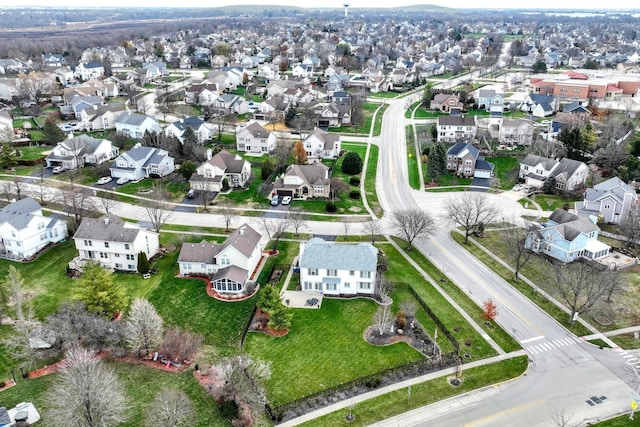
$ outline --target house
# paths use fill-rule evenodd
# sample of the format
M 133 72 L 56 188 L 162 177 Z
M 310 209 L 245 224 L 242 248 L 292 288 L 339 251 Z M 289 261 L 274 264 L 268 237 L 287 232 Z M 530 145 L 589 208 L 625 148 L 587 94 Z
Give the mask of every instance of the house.
M 447 150 L 446 155 L 447 156 L 446 167 L 448 171 L 454 173 L 458 176 L 464 177 L 491 178 L 493 175 L 493 164 L 486 162 L 479 152 L 478 148 L 468 143 L 459 142 L 453 145 Z
M 187 128 L 189 127 L 193 130 L 199 144 L 203 144 L 207 140 L 211 139 L 212 135 L 212 130 L 207 127 L 204 121 L 196 116 L 190 116 L 172 123 L 165 128 L 165 133 L 168 135 L 173 135 L 184 144 L 184 135 Z
M 43 66 L 46 67 L 59 67 L 63 66 L 67 64 L 66 58 L 63 55 L 59 54 L 47 53 L 49 54 L 42 54 Z
M 313 65 L 311 64 L 297 63 L 299 64 L 295 64 L 292 68 L 292 76 L 297 77 L 309 77 L 309 78 L 313 76 Z
M 463 103 L 459 101 L 458 96 L 451 94 L 440 93 L 436 94 L 430 104 L 430 109 L 446 113 L 451 113 L 452 110 L 460 112 L 463 108 Z
M 437 126 L 437 142 L 458 142 L 465 141 L 469 142 L 475 140 L 477 129 L 475 119 L 473 116 L 439 116 Z
M 599 228 L 596 224 L 597 219 L 593 217 L 581 217 L 561 209 L 555 209 L 549 218 L 548 222 L 544 224 L 533 223 L 528 232 L 525 242 L 525 247 L 535 253 L 543 253 L 562 262 L 571 262 L 581 257 L 593 260 L 597 260 L 607 256 L 610 250 L 609 246 L 597 240 Z
M 79 265 L 89 260 L 97 261 L 104 267 L 108 269 L 136 272 L 139 253 L 144 253 L 148 260 L 159 252 L 159 236 L 156 232 L 143 228 L 136 224 L 127 222 L 114 215 L 107 215 L 100 218 L 83 218 L 81 223 L 73 237 L 74 242 L 79 255 L 72 263 Z
M 583 185 L 586 180 L 588 173 L 588 166 L 582 162 L 566 158 L 559 160 L 528 154 L 520 163 L 519 178 L 525 181 L 525 184 L 537 188 L 542 188 L 545 181 L 551 177 L 555 179 L 555 188 L 559 191 L 573 191 Z
M 126 178 L 132 181 L 138 181 L 144 178 L 148 178 L 152 175 L 165 176 L 173 172 L 175 168 L 174 162 L 174 158 L 170 156 L 167 151 L 162 149 L 143 146 L 137 142 L 129 151 L 118 156 L 110 169 L 112 178 Z
M 4 111 L 0 111 L 0 141 L 5 142 L 3 141 L 11 142 L 14 137 L 14 132 L 13 121 L 11 117 L 8 112 Z
M 298 199 L 317 198 L 328 198 L 330 195 L 330 187 L 329 168 L 322 163 L 307 165 L 298 165 L 296 164 L 288 166 L 282 177 L 275 180 L 273 184 L 272 196 L 291 196 Z
M 100 62 L 95 61 L 88 63 L 80 63 L 74 70 L 74 74 L 75 78 L 85 81 L 89 80 L 98 79 L 103 76 L 105 72 L 104 67 Z
M 348 244 L 328 242 L 320 238 L 313 238 L 308 241 L 300 243 L 300 254 L 298 263 L 300 268 L 300 284 L 303 291 L 314 291 L 330 295 L 355 295 L 360 294 L 373 295 L 375 292 L 377 272 L 377 261 L 378 249 L 368 243 Z
M 43 216 L 42 207 L 33 199 L 29 197 L 11 203 L 0 210 L 0 236 L 1 242 L 0 253 L 4 257 L 12 259 L 30 259 L 49 244 L 60 242 L 66 238 L 68 234 L 66 221 L 58 219 L 54 216 Z
M 638 197 L 635 191 L 616 176 L 606 181 L 600 183 L 591 188 L 587 189 L 584 195 L 584 200 L 575 204 L 576 213 L 580 216 L 597 216 L 607 223 L 619 224 L 625 221 L 630 208 L 638 203 Z
M 268 153 L 273 151 L 276 147 L 277 139 L 275 133 L 268 131 L 256 121 L 253 121 L 248 124 L 237 129 L 236 134 L 236 138 L 237 150 L 242 152 L 259 153 Z
M 157 120 L 151 116 L 134 113 L 130 111 L 125 111 L 120 115 L 116 121 L 116 131 L 132 138 L 142 138 L 146 132 L 157 133 L 161 130 Z
M 556 109 L 556 100 L 554 96 L 550 95 L 543 95 L 535 93 L 530 93 L 522 102 L 519 107 L 521 111 L 529 113 L 535 117 L 547 117 L 553 114 Z
M 240 96 L 236 95 L 228 94 L 223 94 L 225 95 L 220 95 L 211 102 L 211 107 L 219 111 L 227 113 L 244 114 L 249 111 L 249 104 L 246 99 Z
M 74 137 L 71 133 L 68 139 L 58 143 L 45 158 L 46 167 L 52 167 L 61 166 L 65 169 L 70 170 L 85 166 L 86 164 L 99 165 L 118 156 L 119 150 L 110 140 L 93 138 L 87 135 L 81 135 Z
M 303 142 L 307 155 L 308 159 L 332 159 L 336 158 L 340 155 L 341 147 L 341 138 L 339 134 L 330 133 L 326 132 L 319 128 L 315 128 L 314 130 Z
M 522 119 L 513 119 L 503 118 L 500 124 L 498 139 L 500 144 L 510 145 L 512 146 L 523 145 L 527 146 L 531 145 L 533 141 L 534 127 L 533 123 L 531 121 Z
M 217 84 L 206 82 L 191 85 L 190 87 L 185 90 L 185 103 L 190 104 L 194 104 L 206 106 L 211 105 L 214 100 L 219 96 L 220 90 Z
M 230 234 L 223 244 L 211 243 L 204 241 L 197 243 L 183 243 L 178 259 L 180 276 L 203 276 L 209 278 L 213 290 L 225 294 L 242 294 L 247 290 L 247 286 L 251 281 L 252 274 L 258 265 L 264 245 L 261 234 L 245 223 Z
M 83 125 L 80 127 L 92 131 L 98 130 L 115 129 L 118 117 L 126 110 L 126 106 L 122 103 L 117 103 L 98 106 L 94 106 L 91 108 L 86 108 L 81 111 L 79 119 Z
M 351 122 L 350 105 L 339 105 L 333 102 L 332 103 L 318 105 L 321 109 L 318 121 L 318 126 L 325 129 L 329 127 L 339 127 L 343 125 L 347 125 Z
M 226 180 L 229 188 L 245 187 L 251 175 L 251 164 L 237 154 L 232 154 L 225 150 L 224 149 L 200 165 L 190 179 L 191 188 L 198 190 L 214 192 L 219 192 L 223 190 L 223 181 Z

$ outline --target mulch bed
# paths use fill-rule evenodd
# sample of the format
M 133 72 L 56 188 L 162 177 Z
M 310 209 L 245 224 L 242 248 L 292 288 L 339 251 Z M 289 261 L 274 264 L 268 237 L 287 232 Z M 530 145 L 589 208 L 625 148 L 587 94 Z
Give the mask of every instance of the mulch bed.
M 432 339 L 428 336 L 418 321 L 414 320 L 406 322 L 409 324 L 413 323 L 414 327 L 408 327 L 404 329 L 402 335 L 398 334 L 393 320 L 386 325 L 385 332 L 381 335 L 377 326 L 369 326 L 365 331 L 363 335 L 365 340 L 370 344 L 380 346 L 390 345 L 399 342 L 405 342 L 418 351 L 425 355 L 432 355 L 434 352 L 434 345 Z M 392 324 L 394 327 L 394 332 L 390 332 Z
M 268 326 L 269 315 L 266 313 L 258 309 L 255 312 L 250 325 L 248 329 L 249 331 L 266 333 L 267 334 L 274 337 L 281 337 L 287 335 L 289 331 L 288 329 L 280 330 L 276 330 Z

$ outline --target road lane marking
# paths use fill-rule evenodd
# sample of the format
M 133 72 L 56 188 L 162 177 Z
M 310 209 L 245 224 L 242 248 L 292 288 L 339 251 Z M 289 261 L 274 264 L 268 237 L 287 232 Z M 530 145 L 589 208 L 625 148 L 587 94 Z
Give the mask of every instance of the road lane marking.
M 523 340 L 520 341 L 521 344 L 525 344 L 530 342 L 546 338 L 542 335 L 539 335 L 539 336 Z
M 513 414 L 532 407 L 540 405 L 547 402 L 546 400 L 541 400 L 536 402 L 532 402 L 527 404 L 512 408 L 493 414 L 470 423 L 464 424 L 465 427 L 469 427 L 478 426 L 486 423 L 495 419 Z

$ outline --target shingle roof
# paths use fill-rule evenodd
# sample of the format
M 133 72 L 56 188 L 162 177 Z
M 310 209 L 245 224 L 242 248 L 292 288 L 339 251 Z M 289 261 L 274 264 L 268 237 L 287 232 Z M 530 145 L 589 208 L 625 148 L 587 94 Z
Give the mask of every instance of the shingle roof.
M 319 238 L 313 238 L 304 245 L 304 250 L 300 257 L 299 264 L 301 268 L 327 268 L 341 270 L 368 271 L 375 271 L 377 266 L 377 256 L 378 250 L 373 246 L 367 243 L 353 244 L 342 244 L 331 242 L 327 242 Z
M 583 162 L 571 159 L 565 157 L 559 162 L 558 166 L 554 169 L 552 173 L 555 177 L 562 176 L 568 179 L 570 177 L 584 164 Z
M 245 223 L 230 234 L 223 244 L 221 251 L 229 247 L 233 247 L 242 253 L 245 257 L 249 258 L 259 243 L 261 238 L 261 234 Z
M 199 130 L 200 126 L 204 125 L 204 121 L 196 116 L 190 116 L 179 120 L 172 123 L 177 129 L 181 131 L 185 131 L 187 127 L 191 127 L 194 130 Z
M 573 241 L 579 234 L 587 234 L 599 230 L 599 227 L 587 218 L 578 216 L 558 208 L 550 215 L 549 220 L 559 224 L 552 227 L 557 230 L 559 234 L 569 241 Z
M 543 157 L 532 154 L 528 154 L 520 163 L 524 165 L 531 166 L 535 166 L 541 163 L 546 171 L 550 171 L 558 162 L 554 159 Z
M 142 229 L 136 225 L 131 223 L 127 223 L 117 216 L 111 215 L 107 215 L 101 218 L 84 218 L 73 237 L 75 239 L 92 239 L 104 241 L 130 243 L 134 242 L 139 233 Z
M 28 197 L 12 203 L 4 207 L 0 211 L 0 225 L 6 222 L 16 229 L 19 230 L 25 227 L 34 217 L 32 212 L 41 211 L 41 206 L 32 198 Z
M 247 130 L 254 138 L 268 138 L 270 134 L 270 132 L 268 131 L 262 126 L 257 122 L 254 121 L 243 129 Z
M 454 155 L 456 156 L 461 155 L 465 155 L 464 151 L 466 150 L 473 158 L 478 158 L 479 151 L 476 147 L 468 143 L 460 142 L 456 143 L 449 148 L 446 153 L 448 155 Z
M 239 155 L 232 154 L 225 150 L 222 150 L 210 159 L 208 163 L 221 169 L 227 173 L 241 173 L 245 164 L 246 160 L 242 159 Z
M 438 116 L 438 125 L 445 126 L 476 126 L 475 120 L 474 116 Z
M 211 264 L 216 256 L 227 248 L 232 247 L 236 249 L 247 258 L 251 257 L 253 252 L 259 244 L 261 239 L 261 235 L 247 224 L 245 223 L 232 232 L 228 237 L 223 244 L 209 243 L 204 240 L 199 243 L 183 243 L 179 256 L 178 261 L 183 262 L 206 263 Z
M 138 126 L 142 124 L 148 118 L 149 118 L 155 121 L 156 120 L 150 117 L 151 116 L 141 114 L 133 113 L 129 111 L 125 111 L 117 119 L 116 123 L 125 124 L 134 126 Z
M 307 139 L 312 136 L 314 136 L 321 140 L 324 144 L 324 150 L 332 150 L 334 146 L 334 143 L 340 141 L 340 135 L 332 133 L 326 132 L 319 128 L 315 128 L 313 132 Z
M 218 270 L 210 280 L 214 281 L 225 278 L 237 283 L 241 283 L 244 284 L 248 277 L 248 271 L 232 264 L 231 266 L 226 267 Z
M 206 263 L 208 264 L 212 263 L 215 256 L 219 251 L 222 245 L 215 243 L 210 243 L 204 240 L 199 243 L 190 243 L 186 242 L 182 244 L 178 260 L 178 262 Z

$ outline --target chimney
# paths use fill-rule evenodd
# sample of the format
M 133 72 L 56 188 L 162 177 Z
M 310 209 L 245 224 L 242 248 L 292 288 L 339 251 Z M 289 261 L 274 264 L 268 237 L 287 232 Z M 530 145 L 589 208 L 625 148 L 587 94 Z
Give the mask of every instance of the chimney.
M 74 137 L 73 131 L 69 132 L 67 139 L 73 139 Z
M 209 147 L 206 151 L 206 160 L 210 160 L 212 157 L 212 149 L 210 148 Z
M 245 229 L 243 228 L 245 227 L 243 227 L 239 229 L 239 234 L 240 236 L 244 236 Z
M 105 216 L 103 219 L 105 225 L 108 225 L 110 220 L 108 216 Z

